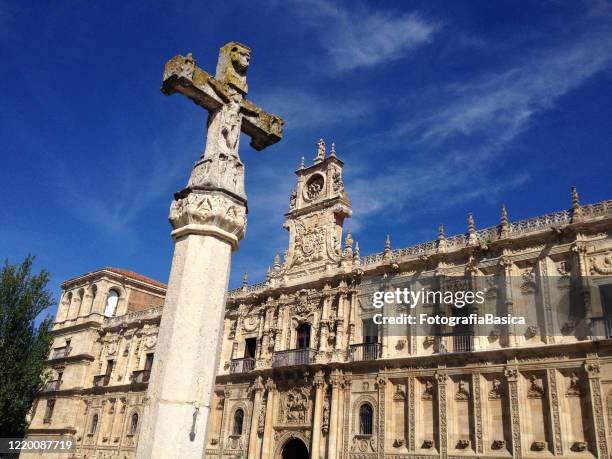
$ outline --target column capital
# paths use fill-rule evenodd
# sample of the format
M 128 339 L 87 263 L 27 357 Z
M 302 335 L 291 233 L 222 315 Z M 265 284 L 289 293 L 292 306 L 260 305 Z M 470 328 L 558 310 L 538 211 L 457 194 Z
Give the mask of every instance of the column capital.
M 276 385 L 272 379 L 273 378 L 267 378 L 266 382 L 265 383 L 265 388 L 269 391 L 277 390 L 276 389 Z
M 435 375 L 436 380 L 438 383 L 439 384 L 446 384 L 447 379 L 448 375 L 444 372 L 436 372 Z
M 313 386 L 318 389 L 320 388 L 324 388 L 325 386 L 325 380 L 323 371 L 320 370 L 315 373 L 313 380 Z
M 589 378 L 595 378 L 599 377 L 600 373 L 600 366 L 598 362 L 596 362 L 588 361 L 584 363 L 584 367 L 587 374 Z
M 174 239 L 190 234 L 212 235 L 230 243 L 235 250 L 238 246 L 238 242 L 244 237 L 246 226 L 246 205 L 244 201 L 221 190 L 212 190 L 188 188 L 176 194 L 170 208 L 169 219 L 171 224 L 174 229 L 171 234 Z
M 506 367 L 504 370 L 504 374 L 506 378 L 509 382 L 515 382 L 518 380 L 518 376 L 519 374 L 518 369 L 510 367 Z
M 264 384 L 263 383 L 263 378 L 259 375 L 253 382 L 251 386 L 249 388 L 249 393 L 253 393 L 254 394 L 258 392 L 262 392 L 265 388 Z

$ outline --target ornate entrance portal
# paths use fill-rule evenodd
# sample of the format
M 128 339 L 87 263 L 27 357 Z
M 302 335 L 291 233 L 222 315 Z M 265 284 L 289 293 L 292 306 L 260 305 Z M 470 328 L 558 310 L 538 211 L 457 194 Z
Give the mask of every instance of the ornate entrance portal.
M 290 441 L 286 443 L 282 451 L 282 459 L 309 459 L 309 455 L 308 450 L 303 441 L 297 438 L 290 439 Z

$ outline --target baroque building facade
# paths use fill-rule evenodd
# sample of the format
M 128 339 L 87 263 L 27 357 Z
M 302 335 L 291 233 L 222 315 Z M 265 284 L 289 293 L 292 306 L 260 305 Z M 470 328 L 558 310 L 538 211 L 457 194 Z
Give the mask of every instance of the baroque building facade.
M 284 225 L 289 233 L 289 246 L 283 257 L 277 254 L 264 282 L 250 285 L 246 276 L 242 287 L 228 292 L 222 346 L 206 444 L 206 457 L 353 459 L 553 457 L 566 458 L 609 458 L 612 451 L 612 200 L 582 206 L 574 189 L 570 209 L 511 223 L 504 207 L 499 226 L 478 230 L 470 214 L 467 233 L 448 237 L 440 226 L 438 239 L 395 251 L 387 237 L 384 252 L 362 257 L 357 243 L 342 227 L 353 211 L 343 180 L 343 165 L 332 144 L 330 153 L 320 140 L 313 165 L 300 164 Z M 54 375 L 38 396 L 30 417 L 29 436 L 72 434 L 78 443 L 73 458 L 134 458 L 165 290 L 164 285 L 130 272 L 107 268 L 66 281 L 54 328 L 55 343 L 48 362 Z M 474 327 L 461 335 L 438 326 L 425 333 L 410 324 L 401 329 L 373 323 L 378 310 L 372 303 L 373 292 L 405 286 L 451 292 L 461 286 L 484 291 L 486 302 L 476 311 L 528 317 L 526 327 L 501 326 L 483 332 Z M 413 312 L 449 313 L 442 304 L 418 304 Z M 401 304 L 390 304 L 381 311 L 393 315 L 404 311 Z

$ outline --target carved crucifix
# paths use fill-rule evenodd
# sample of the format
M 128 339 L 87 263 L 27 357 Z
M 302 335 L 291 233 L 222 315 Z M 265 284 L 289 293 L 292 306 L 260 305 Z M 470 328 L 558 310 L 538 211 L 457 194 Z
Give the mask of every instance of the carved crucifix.
M 258 151 L 282 139 L 283 120 L 279 117 L 268 113 L 245 98 L 248 92 L 246 75 L 250 62 L 250 48 L 236 42 L 230 42 L 220 49 L 215 78 L 197 66 L 191 54 L 184 56 L 178 55 L 167 62 L 164 70 L 162 92 L 168 96 L 178 91 L 209 112 L 207 125 L 208 131 L 205 151 L 194 167 L 189 182 L 190 188 L 208 188 L 226 191 L 246 201 L 246 195 L 244 191 L 244 166 L 240 160 L 238 152 L 240 132 L 247 134 L 251 139 L 250 145 Z

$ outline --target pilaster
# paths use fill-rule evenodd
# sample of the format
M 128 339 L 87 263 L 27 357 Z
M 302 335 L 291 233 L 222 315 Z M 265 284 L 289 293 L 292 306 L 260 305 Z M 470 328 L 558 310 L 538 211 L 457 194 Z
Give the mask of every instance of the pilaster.
M 519 374 L 518 369 L 511 367 L 507 367 L 504 372 L 507 382 L 510 405 L 511 426 L 512 446 L 512 452 L 513 458 L 518 459 L 522 458 L 521 432 L 520 413 L 520 405 L 518 387 Z
M 560 418 L 559 395 L 557 381 L 557 371 L 554 367 L 547 370 L 547 382 L 548 386 L 547 391 L 549 395 L 549 399 L 550 417 L 552 421 L 552 430 L 554 442 L 553 443 L 553 451 L 555 455 L 563 455 L 563 444 L 562 440 Z
M 592 418 L 594 426 L 595 438 L 597 444 L 596 449 L 599 458 L 609 457 L 609 451 L 607 441 L 605 423 L 605 419 L 603 399 L 601 391 L 600 368 L 599 362 L 595 359 L 588 359 L 584 365 L 588 378 L 589 391 L 592 413 Z
M 448 375 L 444 372 L 436 372 L 437 390 L 438 414 L 439 418 L 438 422 L 439 430 L 438 434 L 439 438 L 439 445 L 440 459 L 447 459 L 448 455 L 448 428 L 447 405 L 447 381 Z

